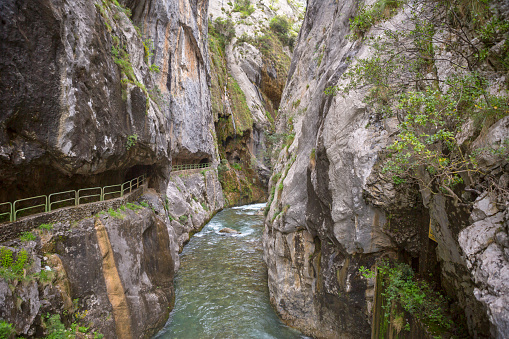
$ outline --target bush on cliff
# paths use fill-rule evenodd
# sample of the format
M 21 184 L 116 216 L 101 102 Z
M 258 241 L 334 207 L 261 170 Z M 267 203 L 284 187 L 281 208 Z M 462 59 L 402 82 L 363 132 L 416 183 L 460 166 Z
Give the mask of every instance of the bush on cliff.
M 506 97 L 493 90 L 493 85 L 489 79 L 498 78 L 507 71 L 504 67 L 505 55 L 489 55 L 492 61 L 500 66 L 491 67 L 485 62 L 488 58 L 483 51 L 493 45 L 502 43 L 509 33 L 509 24 L 492 11 L 486 2 L 477 2 L 476 11 L 471 10 L 459 0 L 448 2 L 438 2 L 430 0 L 421 0 L 408 5 L 409 25 L 400 25 L 394 30 L 385 29 L 381 34 L 364 38 L 365 43 L 372 48 L 371 56 L 363 59 L 350 60 L 351 65 L 342 77 L 342 85 L 328 87 L 325 92 L 333 95 L 340 92 L 345 96 L 352 90 L 364 87 L 371 88 L 364 100 L 383 117 L 396 117 L 399 122 L 398 131 L 386 157 L 384 172 L 393 177 L 396 184 L 411 180 L 417 181 L 424 188 L 436 193 L 440 192 L 457 200 L 461 200 L 454 191 L 456 187 L 463 184 L 467 178 L 470 183 L 475 173 L 480 173 L 475 154 L 486 150 L 469 150 L 463 139 L 460 143 L 458 136 L 467 122 L 471 121 L 477 130 L 471 139 L 483 133 L 495 122 L 509 114 L 509 104 Z M 459 18 L 470 19 L 470 27 L 459 29 Z M 500 156 L 508 157 L 509 147 L 501 146 L 496 149 Z M 479 37 L 486 47 L 471 44 L 472 35 Z M 361 10 L 353 22 L 364 21 L 365 11 Z M 352 23 L 351 28 L 354 32 L 359 26 Z M 448 71 L 439 73 L 438 66 Z M 493 23 L 494 27 L 487 29 L 488 23 Z

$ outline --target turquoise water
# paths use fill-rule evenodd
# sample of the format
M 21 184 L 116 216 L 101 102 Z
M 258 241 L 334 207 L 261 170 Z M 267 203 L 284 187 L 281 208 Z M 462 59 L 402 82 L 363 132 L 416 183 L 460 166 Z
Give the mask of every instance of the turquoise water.
M 258 338 L 306 338 L 298 332 L 284 325 L 279 319 L 270 304 L 267 283 L 267 273 L 262 257 L 263 251 L 261 241 L 263 229 L 263 216 L 259 212 L 264 203 L 227 209 L 217 214 L 204 228 L 200 233 L 196 234 L 185 247 L 181 256 L 181 266 L 175 279 L 176 299 L 175 307 L 166 326 L 155 338 Z M 223 234 L 218 231 L 227 226 L 242 233 L 237 235 Z

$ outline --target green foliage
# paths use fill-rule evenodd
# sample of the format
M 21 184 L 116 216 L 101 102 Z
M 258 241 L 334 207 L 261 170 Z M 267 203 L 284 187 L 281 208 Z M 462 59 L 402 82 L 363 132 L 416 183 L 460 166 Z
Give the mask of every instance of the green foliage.
M 5 247 L 1 247 L 0 250 L 0 262 L 3 268 L 9 268 L 12 266 L 13 262 L 13 253 L 12 251 Z
M 403 263 L 396 263 L 392 265 L 386 261 L 377 266 L 378 275 L 382 282 L 383 290 L 383 295 L 386 301 L 383 306 L 385 318 L 389 318 L 391 313 L 393 303 L 397 303 L 402 306 L 404 310 L 408 312 L 427 325 L 434 331 L 443 331 L 451 328 L 452 322 L 448 317 L 446 313 L 447 305 L 447 300 L 440 294 L 434 291 L 426 281 L 419 281 L 415 278 L 414 273 L 411 267 Z M 374 272 L 364 269 L 361 273 L 370 277 L 374 276 Z
M 264 112 L 266 113 L 267 120 L 268 120 L 270 124 L 272 129 L 276 128 L 275 127 L 275 121 L 272 115 L 269 111 Z
M 121 45 L 117 46 L 113 45 L 111 50 L 112 56 L 114 61 L 119 67 L 122 73 L 126 77 L 126 81 L 134 83 L 135 79 L 134 71 L 130 60 L 129 55 L 125 47 Z
M 251 4 L 251 0 L 235 0 L 234 6 L 233 8 L 233 12 L 240 12 L 242 18 L 245 18 L 251 15 L 255 10 L 254 6 Z
M 41 224 L 38 228 L 43 231 L 51 231 L 53 228 L 54 223 L 53 225 L 53 223 L 49 223 L 47 224 Z
M 2 319 L 0 319 L 0 338 L 12 338 L 10 337 L 16 334 L 16 330 L 14 329 L 13 324 L 9 323 Z
M 134 135 L 130 135 L 127 137 L 126 148 L 128 150 L 129 150 L 135 145 L 136 145 L 138 139 L 138 135 L 136 134 L 132 134 Z
M 188 217 L 187 215 L 183 215 L 179 217 L 179 221 L 183 223 L 187 222 L 188 218 Z
M 373 279 L 375 276 L 375 271 L 373 271 L 364 267 L 365 266 L 360 266 L 359 271 L 364 278 L 369 279 Z
M 377 0 L 373 5 L 365 6 L 361 6 L 353 19 L 350 19 L 350 27 L 351 31 L 358 36 L 362 36 L 375 24 L 382 21 L 389 19 L 396 11 L 405 1 L 403 0 Z
M 1 265 L 0 270 L 0 276 L 8 282 L 16 280 L 30 280 L 31 276 L 26 275 L 25 270 L 30 266 L 30 262 L 28 259 L 28 255 L 27 250 L 23 249 L 17 253 L 15 261 L 13 258 L 13 252 L 7 248 L 1 246 L 0 251 L 0 261 Z
M 283 45 L 289 46 L 292 51 L 295 44 L 297 33 L 292 30 L 292 22 L 285 16 L 276 15 L 276 16 L 272 18 L 269 24 L 270 29 L 274 32 Z
M 109 208 L 107 212 L 111 217 L 119 219 L 124 219 L 124 215 L 118 210 L 114 210 L 113 208 Z
M 456 139 L 464 123 L 471 118 L 479 129 L 486 129 L 499 119 L 509 114 L 509 105 L 506 97 L 489 92 L 489 75 L 479 65 L 480 60 L 473 49 L 471 54 L 466 53 L 454 41 L 470 41 L 471 37 L 454 26 L 456 22 L 443 22 L 460 15 L 456 12 L 461 2 L 438 2 L 424 0 L 411 8 L 410 29 L 385 30 L 380 37 L 367 39 L 366 43 L 372 48 L 372 56 L 364 59 L 357 59 L 343 75 L 345 85 L 328 87 L 324 92 L 329 95 L 347 94 L 352 90 L 368 86 L 370 90 L 364 100 L 384 117 L 397 117 L 399 121 L 398 132 L 393 144 L 388 147 L 389 151 L 382 171 L 392 176 L 395 185 L 414 180 L 435 193 L 439 191 L 460 201 L 453 190 L 458 184 L 462 184 L 464 179 L 479 171 L 474 153 L 465 152 Z M 378 1 L 373 6 L 361 9 L 351 26 L 354 31 L 365 32 L 358 20 L 365 18 L 377 18 L 364 21 L 371 23 L 385 18 L 401 5 L 401 1 Z M 489 6 L 482 10 L 483 18 L 494 24 L 478 29 L 479 35 L 493 42 L 499 32 L 507 32 L 509 24 L 503 23 L 495 16 L 489 21 Z M 433 46 L 438 46 L 450 52 L 450 57 L 440 57 L 440 62 L 449 64 L 451 69 L 457 69 L 445 78 L 439 77 L 435 65 L 436 53 Z M 444 40 L 440 38 L 446 31 L 454 38 Z M 420 169 L 427 171 L 424 176 Z M 391 11 L 386 11 L 388 5 Z
M 272 183 L 274 183 L 274 184 L 278 182 L 281 177 L 282 174 L 280 173 L 274 173 L 271 179 Z
M 209 34 L 215 38 L 219 41 L 219 45 L 224 54 L 226 44 L 228 45 L 236 34 L 235 30 L 235 26 L 231 18 L 223 19 L 225 18 L 218 17 L 213 21 L 209 23 Z
M 150 71 L 157 73 L 161 72 L 160 71 L 159 67 L 157 65 L 153 64 L 149 67 Z
M 143 207 L 140 206 L 132 203 L 127 202 L 125 206 L 129 209 L 135 211 L 137 211 L 143 208 Z
M 50 283 L 53 279 L 54 275 L 52 271 L 49 271 L 45 269 L 41 269 L 41 271 L 40 272 L 36 274 L 37 280 L 43 283 Z
M 146 201 L 142 201 L 141 200 L 140 205 L 146 208 L 150 207 L 149 206 L 149 205 Z
M 49 313 L 45 318 L 45 323 L 46 327 L 47 335 L 44 339 L 60 339 L 75 338 L 76 336 L 75 331 L 69 330 L 71 329 L 66 329 L 65 325 L 61 321 L 60 314 L 49 315 Z
M 19 238 L 22 242 L 35 241 L 37 239 L 35 235 L 33 233 L 29 232 L 22 232 Z
M 242 170 L 242 168 L 240 164 L 238 163 L 233 163 L 232 167 L 237 170 Z

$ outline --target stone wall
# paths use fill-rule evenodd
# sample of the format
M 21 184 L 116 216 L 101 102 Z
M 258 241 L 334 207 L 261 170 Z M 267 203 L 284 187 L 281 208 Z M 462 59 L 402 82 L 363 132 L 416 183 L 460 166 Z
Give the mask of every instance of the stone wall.
M 0 224 L 0 243 L 13 239 L 19 236 L 21 232 L 27 232 L 32 230 L 43 224 L 62 222 L 69 222 L 84 219 L 93 216 L 102 211 L 106 211 L 110 208 L 117 209 L 121 206 L 129 202 L 131 203 L 140 198 L 147 188 L 147 183 L 141 187 L 121 197 L 109 200 L 85 204 L 77 206 L 71 206 L 52 211 L 21 218 L 22 219 L 11 223 Z

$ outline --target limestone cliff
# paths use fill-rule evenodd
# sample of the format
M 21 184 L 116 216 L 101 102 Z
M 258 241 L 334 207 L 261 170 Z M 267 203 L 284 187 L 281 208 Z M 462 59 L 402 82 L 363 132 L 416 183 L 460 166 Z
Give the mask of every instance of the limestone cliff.
M 161 178 L 161 187 L 167 180 L 171 163 L 195 163 L 205 160 L 212 161 L 217 158 L 213 137 L 214 133 L 208 86 L 209 72 L 207 52 L 207 1 L 72 1 L 55 1 L 51 0 L 29 1 L 12 0 L 1 3 L 1 31 L 0 84 L 2 113 L 0 119 L 1 186 L 5 188 L 0 194 L 2 201 L 11 201 L 38 193 L 43 194 L 77 188 L 114 184 L 148 171 Z
M 270 156 L 274 135 L 274 121 L 286 80 L 295 38 L 297 34 L 303 11 L 303 6 L 300 2 L 288 1 L 275 2 L 263 0 L 250 1 L 241 0 L 229 2 L 214 0 L 210 2 L 209 17 L 209 49 L 210 53 L 212 109 L 215 121 L 219 152 L 224 162 L 220 176 L 227 199 L 231 205 L 243 202 L 264 200 L 266 188 L 270 174 Z
M 0 319 L 13 324 L 18 335 L 41 337 L 50 322 L 46 314 L 59 315 L 64 324 L 76 323 L 87 328 L 88 333 L 98 332 L 109 338 L 150 338 L 165 325 L 174 301 L 173 278 L 179 266 L 179 246 L 189 238 L 189 234 L 199 230 L 223 204 L 221 190 L 213 170 L 205 173 L 188 174 L 185 183 L 180 181 L 183 192 L 179 192 L 172 184 L 168 191 L 168 199 L 164 200 L 152 189 L 139 199 L 145 207 L 138 204 L 121 205 L 120 209 L 104 211 L 93 217 L 71 222 L 60 222 L 32 231 L 33 240 L 15 239 L 2 244 L 2 262 L 9 250 L 14 254 L 14 265 L 9 267 L 4 264 L 0 284 Z M 21 277 L 9 277 L 5 272 L 13 272 L 22 252 L 28 253 Z
M 506 337 L 508 313 L 504 304 L 507 297 L 507 207 L 507 107 L 506 78 L 507 28 L 497 28 L 493 35 L 482 35 L 466 3 L 458 1 L 445 9 L 429 1 L 404 2 L 368 1 L 363 5 L 356 1 L 310 0 L 301 29 L 281 102 L 277 131 L 290 136 L 282 145 L 270 184 L 271 193 L 264 235 L 264 256 L 268 266 L 271 301 L 282 318 L 288 323 L 315 337 L 338 338 L 368 337 L 373 333 L 383 335 L 391 331 L 375 322 L 375 280 L 359 271 L 360 267 L 375 268 L 383 257 L 407 263 L 424 280 L 449 297 L 449 312 L 455 314 L 456 327 L 440 334 L 445 336 Z M 484 109 L 497 111 L 494 115 L 485 114 L 479 98 L 455 107 L 471 118 L 457 120 L 464 125 L 449 138 L 467 155 L 478 149 L 477 162 L 460 168 L 454 185 L 439 184 L 433 164 L 395 173 L 395 167 L 387 168 L 388 161 L 395 158 L 406 164 L 396 153 L 416 148 L 398 148 L 396 141 L 404 143 L 411 129 L 410 100 L 394 104 L 394 100 L 414 91 L 436 91 L 434 95 L 451 98 L 452 74 L 460 78 L 459 67 L 481 73 L 487 78 L 480 92 L 493 96 L 498 103 Z M 440 17 L 445 28 L 428 27 L 425 54 L 411 54 L 422 47 L 423 31 L 416 32 L 416 21 L 445 13 L 458 17 Z M 435 334 L 426 326 L 415 332 L 412 324 L 402 332 L 404 318 L 393 334 L 408 337 L 428 337 Z M 491 9 L 484 8 L 485 22 L 506 22 L 504 7 L 493 2 Z M 458 55 L 474 47 L 487 50 L 487 57 L 480 59 L 478 54 L 470 54 L 464 59 Z M 428 139 L 429 154 L 442 151 L 436 139 Z M 471 128 L 477 113 L 482 114 L 486 128 Z M 424 55 L 430 60 L 418 65 L 412 63 L 414 55 Z M 457 24 L 468 32 L 468 38 L 458 39 Z M 416 69 L 423 79 L 409 84 Z M 453 147 L 445 151 L 442 159 L 452 159 Z M 385 58 L 393 46 L 401 49 Z M 429 107 L 417 99 L 411 103 Z M 428 237 L 431 228 L 437 242 Z M 400 78 L 394 76 L 399 70 L 404 75 Z M 413 172 L 413 179 L 402 179 Z M 422 154 L 415 151 L 412 160 Z M 394 327 L 396 317 L 388 322 Z M 451 35 L 444 39 L 447 29 Z
M 118 184 L 143 174 L 148 176 L 148 191 L 140 201 L 146 208 L 127 204 L 84 220 L 52 224 L 1 244 L 2 262 L 0 284 L 0 322 L 11 323 L 18 335 L 39 337 L 58 326 L 58 316 L 66 327 L 75 322 L 91 331 L 101 332 L 108 338 L 148 338 L 163 326 L 172 307 L 173 293 L 172 279 L 179 265 L 178 252 L 193 233 L 198 231 L 225 204 L 215 166 L 200 171 L 171 173 L 172 165 L 212 162 L 217 165 L 218 155 L 209 91 L 210 75 L 207 39 L 208 1 L 81 0 L 77 1 L 43 0 L 32 1 L 8 0 L 0 3 L 0 101 L 0 202 L 69 190 Z

